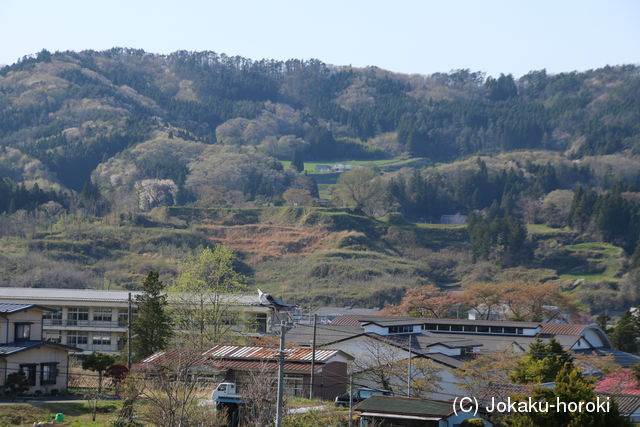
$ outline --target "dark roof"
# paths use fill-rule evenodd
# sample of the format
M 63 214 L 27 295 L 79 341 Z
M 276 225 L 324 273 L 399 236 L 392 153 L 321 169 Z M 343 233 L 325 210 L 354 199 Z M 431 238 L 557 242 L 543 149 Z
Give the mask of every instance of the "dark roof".
M 335 317 L 345 315 L 354 315 L 359 317 L 362 316 L 374 315 L 381 310 L 377 308 L 365 308 L 343 307 L 321 307 L 313 313 L 318 316 L 325 317 Z
M 55 309 L 41 306 L 33 304 L 17 303 L 0 303 L 0 314 L 10 314 L 27 310 L 32 309 L 37 309 L 47 311 L 58 311 Z
M 422 318 L 421 323 L 441 324 L 460 325 L 474 325 L 491 326 L 514 327 L 529 328 L 534 329 L 541 325 L 540 323 L 536 322 L 509 321 L 489 320 L 458 319 L 434 318 Z
M 606 356 L 607 355 L 613 355 L 615 363 L 625 368 L 629 368 L 638 363 L 640 363 L 640 357 L 635 355 L 618 350 L 610 348 L 598 348 L 593 350 L 577 351 L 578 352 L 583 352 L 590 353 L 594 352 L 598 355 Z
M 323 325 L 317 325 L 316 332 L 316 345 L 321 346 L 326 344 L 361 335 L 365 332 L 358 326 L 345 326 Z M 305 346 L 310 346 L 313 338 L 313 325 L 298 325 L 286 333 L 286 341 Z
M 453 407 L 452 402 L 448 402 L 435 400 L 393 396 L 372 396 L 356 405 L 354 410 L 362 412 L 372 412 L 385 414 L 396 414 L 417 416 L 445 418 L 453 413 Z
M 43 346 L 49 346 L 58 348 L 63 349 L 69 351 L 81 351 L 81 349 L 74 347 L 61 344 L 55 343 L 48 341 L 23 341 L 19 342 L 15 342 L 3 344 L 0 344 L 0 357 L 5 356 L 11 355 Z
M 400 316 L 363 316 L 347 314 L 339 317 L 332 320 L 331 325 L 346 325 L 357 326 L 369 323 L 384 326 L 388 326 L 404 324 L 422 324 L 426 323 L 437 324 L 462 325 L 478 325 L 527 328 L 536 328 L 544 324 L 536 322 L 506 321 L 458 319 L 427 318 Z M 586 325 L 579 325 L 583 327 Z
M 628 416 L 635 412 L 640 406 L 640 395 L 631 394 L 609 393 L 596 392 L 596 395 L 603 397 L 609 397 L 616 402 L 619 412 L 623 415 Z

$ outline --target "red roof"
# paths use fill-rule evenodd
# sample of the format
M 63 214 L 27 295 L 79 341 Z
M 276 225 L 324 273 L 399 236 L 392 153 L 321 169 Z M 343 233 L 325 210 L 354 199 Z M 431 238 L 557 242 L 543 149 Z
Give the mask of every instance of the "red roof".
M 579 336 L 588 325 L 580 324 L 572 324 L 550 323 L 542 323 L 541 326 L 542 326 L 540 334 L 561 335 L 572 335 Z

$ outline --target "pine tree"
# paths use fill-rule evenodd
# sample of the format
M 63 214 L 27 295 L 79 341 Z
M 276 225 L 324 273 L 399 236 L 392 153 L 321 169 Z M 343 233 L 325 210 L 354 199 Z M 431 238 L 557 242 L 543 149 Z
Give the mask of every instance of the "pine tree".
M 166 286 L 160 281 L 158 272 L 150 271 L 142 285 L 143 294 L 136 296 L 135 300 L 137 307 L 137 316 L 132 326 L 133 335 L 137 337 L 132 341 L 133 360 L 138 361 L 166 347 L 172 334 L 172 323 L 171 318 L 167 310 L 167 296 L 163 292 Z

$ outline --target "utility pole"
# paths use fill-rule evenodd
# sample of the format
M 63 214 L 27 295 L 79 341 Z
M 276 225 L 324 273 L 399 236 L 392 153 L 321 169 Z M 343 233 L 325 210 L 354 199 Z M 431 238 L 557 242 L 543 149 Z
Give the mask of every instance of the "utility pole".
M 310 386 L 309 399 L 312 400 L 313 398 L 314 381 L 315 373 L 315 365 L 316 343 L 316 336 L 317 318 L 317 314 L 313 314 L 313 328 L 312 351 L 311 369 L 310 382 Z
M 284 371 L 285 349 L 285 339 L 286 329 L 285 322 L 281 320 L 281 331 L 279 353 L 278 357 L 279 359 L 278 373 L 277 396 L 276 427 L 281 427 L 282 425 L 283 400 L 284 378 Z
M 407 396 L 411 398 L 411 393 L 412 371 L 412 346 L 411 337 L 409 337 L 409 355 L 408 359 L 407 386 Z
M 128 294 L 128 307 L 127 330 L 127 367 L 129 371 L 131 370 L 132 348 L 131 338 L 132 334 L 132 300 L 131 291 Z
M 353 376 L 351 372 L 349 375 L 349 411 L 348 426 L 350 427 L 352 426 L 353 406 Z

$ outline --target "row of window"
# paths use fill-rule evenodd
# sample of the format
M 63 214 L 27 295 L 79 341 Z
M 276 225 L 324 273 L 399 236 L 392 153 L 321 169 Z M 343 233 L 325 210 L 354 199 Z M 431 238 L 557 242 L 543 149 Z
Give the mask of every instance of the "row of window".
M 67 322 L 71 324 L 89 321 L 89 308 L 67 308 Z M 92 320 L 98 322 L 110 322 L 114 320 L 114 310 L 110 308 L 93 308 Z M 44 314 L 43 319 L 49 321 L 46 323 L 55 324 L 62 324 L 63 316 L 62 310 L 61 309 L 55 312 L 49 312 Z M 119 309 L 117 315 L 117 320 L 119 325 L 126 326 L 128 322 L 128 309 Z M 133 314 L 135 317 L 135 309 Z
M 88 345 L 90 342 L 94 345 L 110 346 L 112 341 L 111 334 L 96 333 L 92 333 L 77 331 L 69 331 L 67 334 L 67 340 L 66 344 L 76 346 Z M 61 333 L 49 332 L 48 330 L 45 334 L 45 340 L 58 343 L 62 343 L 62 338 Z
M 58 372 L 57 363 L 40 363 L 40 385 L 47 385 L 56 384 Z M 38 364 L 21 364 L 19 367 L 20 371 L 24 374 L 27 379 L 28 385 L 32 386 L 36 385 L 37 372 Z
M 524 333 L 524 329 L 520 327 L 487 326 L 475 325 L 460 325 L 438 324 L 423 324 L 421 329 L 431 331 L 454 332 L 488 333 L 489 334 L 516 334 L 521 335 Z

